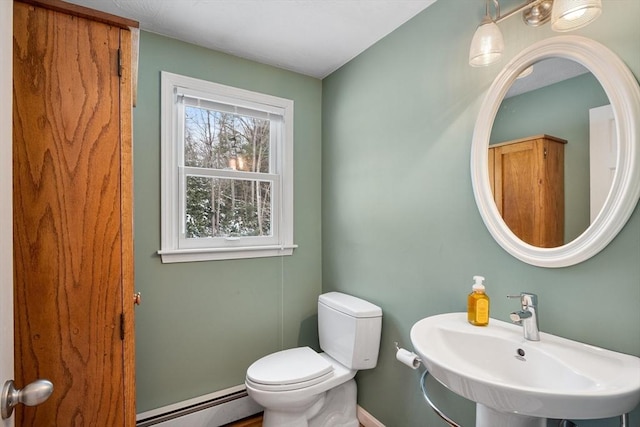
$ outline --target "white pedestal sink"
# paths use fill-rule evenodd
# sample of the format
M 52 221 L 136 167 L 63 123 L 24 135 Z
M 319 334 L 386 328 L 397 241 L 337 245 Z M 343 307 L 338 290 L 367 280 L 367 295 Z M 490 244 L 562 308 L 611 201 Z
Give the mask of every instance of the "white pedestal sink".
M 451 313 L 428 317 L 417 322 L 411 329 L 411 342 L 430 374 L 449 389 L 462 396 L 477 403 L 476 427 L 545 427 L 547 418 L 566 419 L 593 419 L 613 417 L 630 412 L 640 403 L 640 358 L 611 351 L 544 333 L 540 333 L 540 341 L 534 342 L 524 340 L 521 327 L 494 319 L 485 327 L 472 326 L 467 321 L 467 313 Z

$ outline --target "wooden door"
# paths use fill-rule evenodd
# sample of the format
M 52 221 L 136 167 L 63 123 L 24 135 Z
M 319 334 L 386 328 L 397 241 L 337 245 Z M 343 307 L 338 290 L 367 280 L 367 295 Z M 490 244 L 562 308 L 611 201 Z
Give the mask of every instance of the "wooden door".
M 13 147 L 15 359 L 16 383 L 26 384 L 36 378 L 45 378 L 54 382 L 54 394 L 39 407 L 17 407 L 16 426 L 135 426 L 133 370 L 133 310 L 131 198 L 131 93 L 127 62 L 130 57 L 129 31 L 97 21 L 37 6 L 15 2 L 14 7 L 14 46 Z
M 533 140 L 516 144 L 505 145 L 494 148 L 494 194 L 498 209 L 505 222 L 516 236 L 525 242 L 533 244 L 536 216 L 537 186 L 532 184 L 536 181 L 537 167 L 534 161 L 536 157 L 534 152 L 535 146 Z

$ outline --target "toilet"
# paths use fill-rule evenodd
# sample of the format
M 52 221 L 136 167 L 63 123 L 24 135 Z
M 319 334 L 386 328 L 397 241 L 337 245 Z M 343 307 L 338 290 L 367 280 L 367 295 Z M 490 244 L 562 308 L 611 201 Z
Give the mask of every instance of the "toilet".
M 356 402 L 357 388 L 354 378 L 358 370 L 374 368 L 377 363 L 380 341 L 382 314 L 381 308 L 364 300 L 340 292 L 331 292 L 318 296 L 318 327 L 320 346 L 323 352 L 319 353 L 308 347 L 302 347 L 284 350 L 266 356 L 253 363 L 247 370 L 245 383 L 248 395 L 264 408 L 263 427 L 358 427 L 359 423 L 356 414 Z

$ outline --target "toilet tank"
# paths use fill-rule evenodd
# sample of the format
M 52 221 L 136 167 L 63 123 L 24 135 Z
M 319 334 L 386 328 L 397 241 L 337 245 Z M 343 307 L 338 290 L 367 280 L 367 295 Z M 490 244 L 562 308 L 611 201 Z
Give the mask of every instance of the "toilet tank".
M 358 370 L 375 368 L 379 351 L 381 333 L 382 313 L 381 308 L 369 302 L 353 296 L 337 292 L 330 292 L 319 296 L 318 303 L 318 326 L 320 346 L 324 352 L 348 368 Z

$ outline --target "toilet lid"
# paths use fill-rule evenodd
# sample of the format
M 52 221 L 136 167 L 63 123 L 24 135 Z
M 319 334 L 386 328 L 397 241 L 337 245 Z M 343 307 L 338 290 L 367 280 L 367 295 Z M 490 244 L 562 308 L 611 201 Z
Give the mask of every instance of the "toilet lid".
M 258 384 L 271 385 L 290 385 L 307 382 L 315 379 L 319 379 L 323 380 L 326 375 L 332 372 L 333 366 L 324 358 L 309 347 L 299 347 L 278 352 L 265 356 L 252 364 L 247 371 L 247 378 L 253 382 Z

